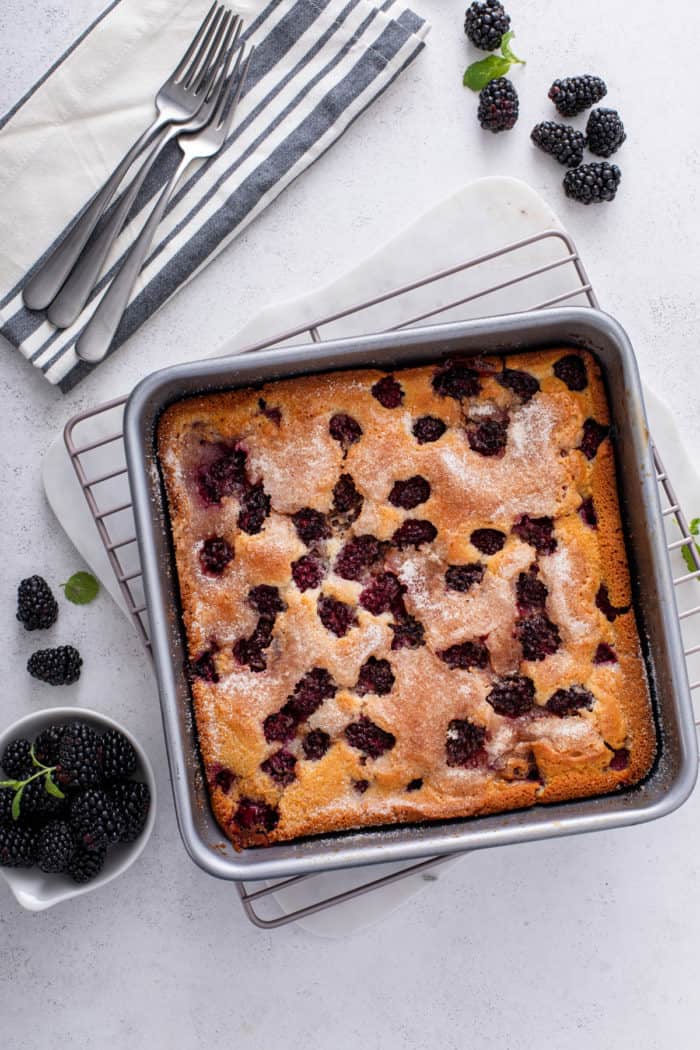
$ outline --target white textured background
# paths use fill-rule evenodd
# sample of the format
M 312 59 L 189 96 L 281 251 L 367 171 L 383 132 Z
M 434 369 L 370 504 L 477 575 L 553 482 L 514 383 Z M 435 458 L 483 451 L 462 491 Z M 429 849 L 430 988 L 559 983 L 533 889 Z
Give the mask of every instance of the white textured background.
M 415 0 L 415 7 L 434 23 L 427 48 L 409 73 L 236 243 L 125 347 L 67 398 L 54 391 L 5 344 L 0 425 L 2 725 L 40 705 L 70 701 L 103 709 L 127 723 L 145 744 L 158 769 L 161 804 L 155 836 L 140 863 L 103 891 L 38 915 L 23 913 L 0 885 L 0 1039 L 10 1048 L 155 1048 L 313 1046 L 352 1048 L 568 1050 L 611 1045 L 638 1050 L 696 1047 L 700 1028 L 697 969 L 700 960 L 699 797 L 662 823 L 620 832 L 517 847 L 467 858 L 380 926 L 341 942 L 321 940 L 295 928 L 264 934 L 247 925 L 230 886 L 203 875 L 187 858 L 176 835 L 153 679 L 135 636 L 106 596 L 87 609 L 63 607 L 49 644 L 73 640 L 86 656 L 79 686 L 56 692 L 29 679 L 23 668 L 34 642 L 14 621 L 14 588 L 22 576 L 41 571 L 56 585 L 80 565 L 41 497 L 40 462 L 46 446 L 70 413 L 123 392 L 151 368 L 209 351 L 269 302 L 301 293 L 341 273 L 437 200 L 480 174 L 512 174 L 525 179 L 554 205 L 575 237 L 603 304 L 624 322 L 638 351 L 643 378 L 672 405 L 691 449 L 700 450 L 697 378 L 700 254 L 697 206 L 700 159 L 694 50 L 700 37 L 700 7 L 688 0 L 667 9 L 652 0 L 512 3 L 517 50 L 529 63 L 513 74 L 521 95 L 521 121 L 513 133 L 497 137 L 481 133 L 475 121 L 476 99 L 459 84 L 470 51 L 461 32 L 464 4 L 449 0 Z M 615 205 L 584 209 L 563 199 L 560 167 L 533 149 L 527 137 L 532 124 L 553 114 L 545 93 L 553 77 L 587 71 L 602 73 L 609 85 L 607 104 L 620 106 L 630 137 L 618 157 L 624 180 Z M 16 100 L 100 10 L 99 0 L 5 0 L 0 7 L 0 112 Z

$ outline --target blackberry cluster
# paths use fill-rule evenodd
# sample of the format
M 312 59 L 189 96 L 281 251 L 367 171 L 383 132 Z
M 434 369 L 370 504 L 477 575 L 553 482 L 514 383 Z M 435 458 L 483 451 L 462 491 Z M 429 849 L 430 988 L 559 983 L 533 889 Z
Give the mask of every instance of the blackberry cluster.
M 519 112 L 519 101 L 517 93 L 511 81 L 503 76 L 489 82 L 479 95 L 478 118 L 481 127 L 494 133 L 512 129 L 517 121 Z
M 102 869 L 109 848 L 115 844 L 134 842 L 145 828 L 151 802 L 148 785 L 131 779 L 138 766 L 137 755 L 129 740 L 119 731 L 111 729 L 101 735 L 84 722 L 75 721 L 64 724 L 50 724 L 39 733 L 33 744 L 24 738 L 11 741 L 2 753 L 2 767 L 9 780 L 0 787 L 0 867 L 30 867 L 36 864 L 43 872 L 63 875 L 78 883 L 84 883 L 96 877 Z
M 464 29 L 466 35 L 473 45 L 479 49 L 487 51 L 496 51 L 500 46 L 502 37 L 510 28 L 511 20 L 499 0 L 485 0 L 481 2 L 475 0 L 466 11 Z
M 537 147 L 568 168 L 563 184 L 566 195 L 571 199 L 587 204 L 614 200 L 622 174 L 614 164 L 583 164 L 585 146 L 596 156 L 607 158 L 613 155 L 625 141 L 626 132 L 618 111 L 608 108 L 597 108 L 590 113 L 585 132 L 570 125 L 549 120 L 538 123 L 532 130 L 531 138 Z M 464 28 L 468 38 L 478 48 L 493 52 L 500 48 L 502 53 L 471 64 L 464 73 L 463 84 L 479 91 L 478 119 L 482 129 L 497 133 L 512 129 L 519 116 L 519 99 L 513 83 L 503 75 L 489 80 L 495 68 L 506 74 L 512 64 L 521 62 L 510 50 L 510 18 L 499 0 L 475 0 L 466 11 Z M 608 92 L 603 78 L 590 74 L 555 79 L 547 94 L 563 117 L 573 117 L 595 106 Z M 485 443 L 480 432 L 475 429 L 470 435 L 471 446 L 485 455 L 498 454 L 490 434 Z M 489 428 L 495 433 L 498 423 L 492 423 Z M 437 440 L 439 434 L 424 440 Z
M 58 604 L 46 580 L 37 574 L 22 580 L 18 586 L 16 619 L 29 631 L 48 629 L 56 622 L 58 615 Z M 79 679 L 82 662 L 80 655 L 73 646 L 66 645 L 49 649 L 39 650 L 32 654 L 27 664 L 27 670 L 33 677 L 52 685 L 72 684 Z
M 538 147 L 569 168 L 563 180 L 564 191 L 569 198 L 585 205 L 609 201 L 615 198 L 621 178 L 620 168 L 605 162 L 583 164 L 583 150 L 587 146 L 591 153 L 601 157 L 609 157 L 619 149 L 627 136 L 618 111 L 608 108 L 593 109 L 589 116 L 585 133 L 569 125 L 548 121 L 536 125 L 530 136 Z M 606 84 L 598 77 L 586 75 L 555 81 L 550 88 L 549 97 L 563 116 L 575 116 L 597 103 L 607 92 Z
M 73 646 L 68 645 L 50 649 L 40 650 L 31 655 L 26 667 L 31 676 L 52 685 L 59 685 L 72 684 L 79 679 L 82 660 L 78 651 Z

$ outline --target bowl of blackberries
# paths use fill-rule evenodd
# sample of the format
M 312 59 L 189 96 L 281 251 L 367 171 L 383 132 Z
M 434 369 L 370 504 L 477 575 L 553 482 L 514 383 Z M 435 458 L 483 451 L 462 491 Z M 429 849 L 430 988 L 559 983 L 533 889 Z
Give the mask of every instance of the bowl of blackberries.
M 140 744 L 126 729 L 107 716 L 93 711 L 68 707 L 47 709 L 24 717 L 0 734 L 0 871 L 21 906 L 38 911 L 106 884 L 124 872 L 139 856 L 150 837 L 155 815 L 155 790 L 153 770 Z

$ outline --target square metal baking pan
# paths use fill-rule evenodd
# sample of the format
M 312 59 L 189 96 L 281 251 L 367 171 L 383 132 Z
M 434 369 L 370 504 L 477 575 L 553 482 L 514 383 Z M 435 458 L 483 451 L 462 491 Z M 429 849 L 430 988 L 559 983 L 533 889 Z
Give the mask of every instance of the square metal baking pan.
M 125 415 L 125 442 L 169 762 L 178 821 L 183 841 L 193 860 L 212 875 L 231 880 L 273 879 L 358 865 L 407 860 L 634 824 L 658 818 L 676 809 L 690 795 L 697 773 L 697 744 L 677 610 L 636 361 L 627 335 L 615 320 L 596 310 L 571 307 L 286 348 L 174 366 L 147 377 L 131 393 Z M 181 398 L 315 372 L 373 366 L 387 369 L 485 353 L 519 352 L 549 346 L 589 349 L 600 363 L 607 388 L 614 431 L 619 496 L 630 562 L 636 613 L 642 637 L 657 726 L 658 752 L 654 767 L 642 784 L 609 795 L 482 817 L 436 823 L 361 830 L 235 852 L 213 820 L 202 776 L 189 690 L 185 672 L 186 652 L 164 489 L 156 460 L 155 440 L 158 420 L 165 407 Z

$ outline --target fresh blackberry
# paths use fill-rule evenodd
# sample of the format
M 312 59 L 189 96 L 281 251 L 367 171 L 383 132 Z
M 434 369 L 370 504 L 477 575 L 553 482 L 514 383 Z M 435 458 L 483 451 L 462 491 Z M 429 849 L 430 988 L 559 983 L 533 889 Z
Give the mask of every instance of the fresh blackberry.
M 110 792 L 110 796 L 113 805 L 122 822 L 123 828 L 121 842 L 133 842 L 138 838 L 144 828 L 150 807 L 151 797 L 148 785 L 140 782 L 126 781 L 113 786 Z
M 621 170 L 615 165 L 611 165 L 604 161 L 582 165 L 567 172 L 564 178 L 564 187 L 566 195 L 572 199 L 586 205 L 607 201 L 611 201 L 615 198 L 621 178 Z
M 104 733 L 101 738 L 103 753 L 103 776 L 106 781 L 125 779 L 129 777 L 134 773 L 137 763 L 137 755 L 129 740 L 119 731 L 114 728 Z
M 79 679 L 82 660 L 79 653 L 74 647 L 68 645 L 50 649 L 40 650 L 31 655 L 27 665 L 28 672 L 34 677 L 54 686 L 74 683 Z
M 40 823 L 49 818 L 56 818 L 65 811 L 66 805 L 65 800 L 50 794 L 46 789 L 46 777 L 42 776 L 27 783 L 22 792 L 20 803 L 20 819 L 27 819 L 33 823 Z
M 65 725 L 52 724 L 48 726 L 37 735 L 34 744 L 34 751 L 38 761 L 47 766 L 55 766 L 58 760 L 58 754 L 60 743 L 64 733 Z
M 586 129 L 586 134 L 590 151 L 599 156 L 607 158 L 617 151 L 626 139 L 626 133 L 621 118 L 616 110 L 609 108 L 599 108 L 593 110 L 589 116 Z
M 607 93 L 607 88 L 605 83 L 601 78 L 587 74 L 554 81 L 548 93 L 548 97 L 553 101 L 557 109 L 563 116 L 570 117 L 582 112 L 599 102 Z
M 52 626 L 56 621 L 58 614 L 58 605 L 46 581 L 41 576 L 35 575 L 21 581 L 18 588 L 18 607 L 16 617 L 24 626 L 26 630 L 46 629 Z
M 32 771 L 31 744 L 27 739 L 17 739 L 10 742 L 6 747 L 2 755 L 0 765 L 8 778 L 21 781 L 27 778 Z
M 496 133 L 513 128 L 518 118 L 519 104 L 517 93 L 511 81 L 504 77 L 500 77 L 489 82 L 479 95 L 478 119 L 483 129 Z
M 77 843 L 87 849 L 101 849 L 119 841 L 125 830 L 125 820 L 105 790 L 90 788 L 75 796 L 70 807 L 70 824 Z
M 583 159 L 583 151 L 587 141 L 584 134 L 571 126 L 550 121 L 545 121 L 536 125 L 531 132 L 531 139 L 542 151 L 553 156 L 562 164 L 571 167 L 581 164 Z
M 12 805 L 15 793 L 15 789 L 8 787 L 2 787 L 0 790 L 0 825 L 7 823 L 9 824 L 12 820 Z
M 14 824 L 16 825 L 0 825 L 0 867 L 32 867 L 36 859 L 37 843 L 37 836 L 34 830 Z
M 102 780 L 102 770 L 103 747 L 101 739 L 93 729 L 85 723 L 75 722 L 66 726 L 59 746 L 56 773 L 56 779 L 61 787 L 76 788 L 96 787 Z
M 96 849 L 88 849 L 77 847 L 67 867 L 67 872 L 75 883 L 82 884 L 90 881 L 98 875 L 102 869 L 106 855 L 106 848 Z
M 475 0 L 467 10 L 465 16 L 464 31 L 471 43 L 479 49 L 487 51 L 496 51 L 500 46 L 502 37 L 510 28 L 511 20 L 499 0 L 484 0 L 480 2 Z
M 38 834 L 37 845 L 37 862 L 40 869 L 47 873 L 61 873 L 66 871 L 75 850 L 75 846 L 70 827 L 65 821 L 52 821 L 44 826 Z

